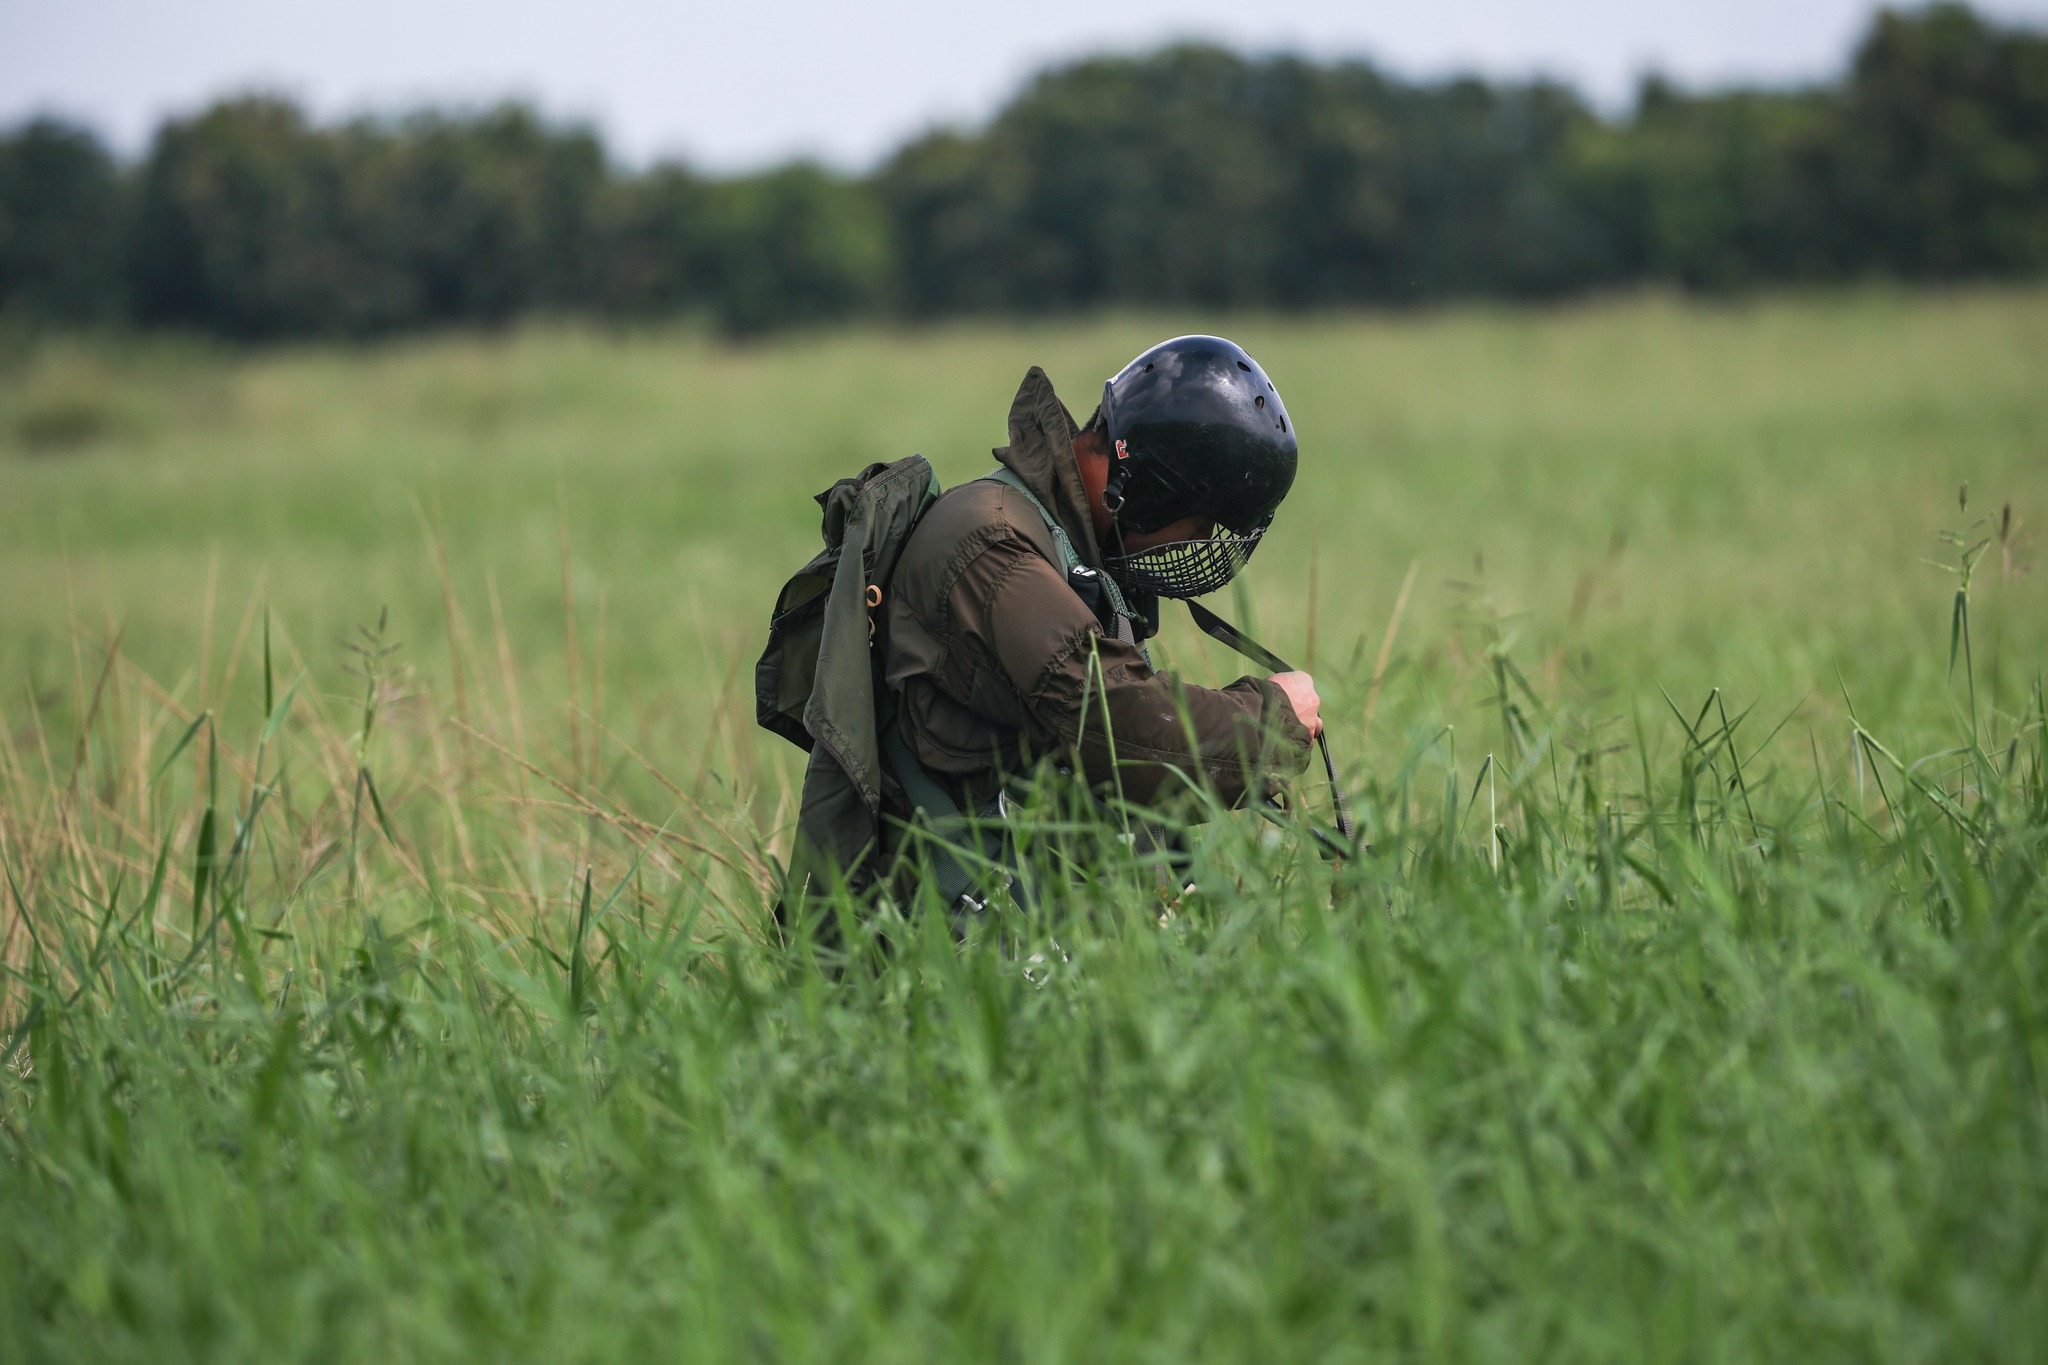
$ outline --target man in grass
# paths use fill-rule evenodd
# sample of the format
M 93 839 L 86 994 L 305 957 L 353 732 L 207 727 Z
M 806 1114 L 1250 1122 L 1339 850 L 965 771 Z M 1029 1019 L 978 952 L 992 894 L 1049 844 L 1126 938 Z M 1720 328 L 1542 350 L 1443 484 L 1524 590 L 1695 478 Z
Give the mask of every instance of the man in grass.
M 917 523 L 894 570 L 883 641 L 885 678 L 899 708 L 886 749 L 906 803 L 930 816 L 999 812 L 1004 781 L 1046 756 L 1068 771 L 1077 762 L 1091 789 L 1146 806 L 1166 806 L 1199 781 L 1228 804 L 1265 797 L 1264 783 L 1300 772 L 1320 723 L 1318 694 L 1306 672 L 1242 678 L 1221 690 L 1185 685 L 1153 669 L 1143 642 L 1157 631 L 1159 597 L 1191 598 L 1223 587 L 1248 560 L 1293 482 L 1297 460 L 1296 437 L 1274 384 L 1243 349 L 1222 338 L 1188 335 L 1151 347 L 1105 384 L 1101 404 L 1085 427 L 1079 426 L 1038 367 L 1029 370 L 1009 410 L 1010 445 L 996 451 L 998 471 L 945 493 Z

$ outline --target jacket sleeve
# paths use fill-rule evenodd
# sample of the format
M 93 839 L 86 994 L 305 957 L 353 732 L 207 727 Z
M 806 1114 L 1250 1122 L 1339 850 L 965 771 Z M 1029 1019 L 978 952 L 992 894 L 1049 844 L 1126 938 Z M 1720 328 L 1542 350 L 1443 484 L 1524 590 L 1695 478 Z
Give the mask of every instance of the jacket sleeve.
M 1038 746 L 1054 745 L 1076 754 L 1088 782 L 1140 803 L 1168 803 L 1192 781 L 1205 779 L 1226 804 L 1243 802 L 1256 776 L 1289 777 L 1304 768 L 1312 738 L 1279 688 L 1268 680 L 1246 676 L 1220 690 L 1187 685 L 1152 669 L 1137 646 L 1103 634 L 1094 615 L 1050 563 L 1022 539 L 1004 538 L 991 545 L 966 566 L 952 588 L 951 619 L 986 665 L 996 667 L 1020 700 Z

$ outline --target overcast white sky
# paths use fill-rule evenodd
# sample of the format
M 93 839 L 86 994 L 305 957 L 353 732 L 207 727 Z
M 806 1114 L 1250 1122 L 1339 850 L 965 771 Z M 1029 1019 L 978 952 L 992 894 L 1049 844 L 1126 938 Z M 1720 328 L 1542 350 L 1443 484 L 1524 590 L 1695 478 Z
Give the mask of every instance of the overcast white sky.
M 0 0 L 0 125 L 48 111 L 92 123 L 125 153 L 140 151 L 158 120 L 229 92 L 262 89 L 295 95 L 322 117 L 441 103 L 528 97 L 553 115 L 590 119 L 630 162 L 677 154 L 711 170 L 749 167 L 801 153 L 860 168 L 930 124 L 979 120 L 997 107 L 1029 72 L 1051 61 L 1105 49 L 1132 50 L 1187 36 L 1219 40 L 1244 50 L 1368 56 L 1406 75 L 1433 75 L 1458 70 L 1563 76 L 1608 104 L 1624 103 L 1640 71 L 1654 67 L 1686 83 L 1807 80 L 1836 72 L 1875 6 L 1862 0 L 1562 0 L 1542 5 L 1503 0 L 1029 0 L 1004 6 L 927 0 L 745 0 L 715 5 L 676 0 L 205 0 Z M 1989 0 L 1983 11 L 2048 25 L 2048 0 Z

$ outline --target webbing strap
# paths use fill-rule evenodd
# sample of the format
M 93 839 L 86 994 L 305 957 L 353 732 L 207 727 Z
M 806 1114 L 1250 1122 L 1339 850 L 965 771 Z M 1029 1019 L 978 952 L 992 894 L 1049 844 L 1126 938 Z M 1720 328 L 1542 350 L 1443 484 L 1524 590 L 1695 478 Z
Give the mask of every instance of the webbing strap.
M 943 904 L 952 907 L 976 885 L 976 868 L 957 845 L 964 839 L 987 851 L 978 826 L 980 821 L 1000 818 L 1003 803 L 999 797 L 969 821 L 948 791 L 927 773 L 903 737 L 893 716 L 881 730 L 884 747 L 896 776 L 915 807 L 926 815 L 933 837 L 929 842 L 937 891 Z M 993 860 L 1002 861 L 999 855 L 991 855 Z
M 1002 483 L 1022 493 L 1036 510 L 1055 539 L 1063 559 L 1062 572 L 1068 574 L 1085 566 L 1065 529 L 1037 496 L 1014 471 L 1005 466 L 1001 466 L 985 477 Z M 1097 574 L 1108 593 L 1112 609 L 1118 615 L 1133 623 L 1135 636 L 1135 623 L 1141 619 L 1128 605 L 1117 582 L 1107 573 L 1091 570 Z

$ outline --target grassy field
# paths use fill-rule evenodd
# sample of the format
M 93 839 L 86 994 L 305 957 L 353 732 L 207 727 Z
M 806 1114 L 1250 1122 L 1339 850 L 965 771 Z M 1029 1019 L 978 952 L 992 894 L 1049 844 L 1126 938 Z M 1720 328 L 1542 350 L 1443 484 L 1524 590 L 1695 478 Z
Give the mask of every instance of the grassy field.
M 1828 295 L 1709 308 L 1647 298 L 1571 310 L 1317 319 L 1179 317 L 804 337 L 739 350 L 690 336 L 552 331 L 237 356 L 159 341 L 46 341 L 0 351 L 0 1359 L 856 1359 L 2033 1360 L 2048 1349 L 2047 574 L 2028 573 L 2048 509 L 2048 292 Z M 813 492 L 868 461 L 924 450 L 948 483 L 983 473 L 1023 367 L 1040 362 L 1084 418 L 1104 376 L 1151 339 L 1199 327 L 1241 339 L 1279 380 L 1305 441 L 1302 479 L 1230 610 L 1316 672 L 1373 853 L 1332 868 L 1297 829 L 1223 815 L 1196 833 L 1195 893 L 1163 906 L 1138 867 L 1044 881 L 1044 909 L 967 935 L 923 914 L 825 968 L 763 929 L 791 818 L 795 751 L 752 728 L 749 672 L 774 587 L 816 544 Z M 1243 671 L 1172 617 L 1163 650 L 1198 681 Z

